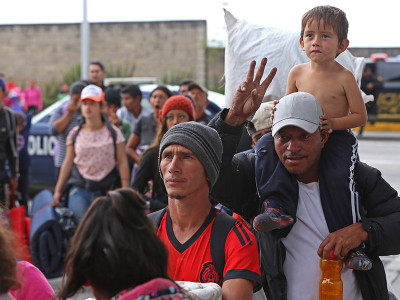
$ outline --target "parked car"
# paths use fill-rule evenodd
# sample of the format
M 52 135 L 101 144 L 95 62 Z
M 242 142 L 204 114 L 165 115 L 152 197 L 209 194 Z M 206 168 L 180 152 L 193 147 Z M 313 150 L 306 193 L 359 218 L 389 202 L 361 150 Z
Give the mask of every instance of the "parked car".
M 30 176 L 30 192 L 32 194 L 43 189 L 53 189 L 56 183 L 53 158 L 56 144 L 56 137 L 51 135 L 50 134 L 50 118 L 52 113 L 71 99 L 67 95 L 66 97 L 56 102 L 39 113 L 32 118 L 32 124 L 29 138 L 28 151 L 31 157 Z M 208 109 L 215 113 L 223 107 L 225 106 L 225 99 L 224 95 L 215 92 L 209 91 L 208 96 L 211 102 Z M 142 105 L 151 107 L 148 100 L 150 92 L 158 85 L 154 84 L 145 84 L 140 86 L 143 96 Z M 179 86 L 167 86 L 172 92 L 177 93 Z

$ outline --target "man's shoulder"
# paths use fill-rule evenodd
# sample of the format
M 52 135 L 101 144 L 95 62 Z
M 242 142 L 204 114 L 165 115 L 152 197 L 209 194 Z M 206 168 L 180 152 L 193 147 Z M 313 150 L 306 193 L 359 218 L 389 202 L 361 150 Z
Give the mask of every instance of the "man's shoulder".
M 153 112 L 151 108 L 146 106 L 142 106 L 142 109 L 140 115 L 143 116 L 148 116 L 152 114 Z
M 357 184 L 358 183 L 362 183 L 366 184 L 367 182 L 373 180 L 377 180 L 380 176 L 381 178 L 381 172 L 377 169 L 367 164 L 360 161 L 357 161 L 355 165 L 355 171 L 354 176 Z
M 129 111 L 127 109 L 125 106 L 120 107 L 117 111 L 117 116 L 118 114 L 120 118 L 126 119 L 127 117 L 128 116 L 133 114 Z

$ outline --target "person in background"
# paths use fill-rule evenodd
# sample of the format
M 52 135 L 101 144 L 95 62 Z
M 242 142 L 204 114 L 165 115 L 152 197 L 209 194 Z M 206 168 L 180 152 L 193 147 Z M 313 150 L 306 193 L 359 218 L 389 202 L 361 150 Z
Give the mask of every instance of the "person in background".
M 272 131 L 272 123 L 270 118 L 270 114 L 274 104 L 271 100 L 271 102 L 267 102 L 261 103 L 260 107 L 256 112 L 251 120 L 247 122 L 246 127 L 249 135 L 251 136 L 254 147 L 259 139 L 266 134 Z
M 69 93 L 69 86 L 67 82 L 62 82 L 60 86 L 60 88 L 57 95 L 57 100 L 60 100 L 67 96 Z
M 126 141 L 129 139 L 131 132 L 131 127 L 129 123 L 127 121 L 119 119 L 116 113 L 117 111 L 121 106 L 121 95 L 119 91 L 111 87 L 109 87 L 105 92 L 105 107 L 106 113 L 110 122 L 118 128 L 120 129 Z
M 179 89 L 178 94 L 183 95 L 187 95 L 189 91 L 189 85 L 193 83 L 193 81 L 189 79 L 184 79 L 186 80 L 182 80 L 179 84 Z
M 57 179 L 59 174 L 60 169 L 65 157 L 66 151 L 66 143 L 67 137 L 72 128 L 80 124 L 81 116 L 81 106 L 79 100 L 83 89 L 87 84 L 82 81 L 75 81 L 71 86 L 69 91 L 70 97 L 70 101 L 53 112 L 50 119 L 50 134 L 57 136 L 57 147 L 54 153 L 54 159 L 55 173 Z
M 173 95 L 173 94 L 167 87 L 163 86 L 158 86 L 150 93 L 149 97 L 149 101 L 152 108 L 153 113 L 150 115 L 142 116 L 139 120 L 134 129 L 127 143 L 126 148 L 126 153 L 128 157 L 134 164 L 132 171 L 131 179 L 133 180 L 139 163 L 141 158 L 142 153 L 146 150 L 151 143 L 156 133 L 161 127 L 161 123 L 159 117 L 159 113 L 167 99 Z
M 140 117 L 149 115 L 153 114 L 151 108 L 141 105 L 142 93 L 138 85 L 131 85 L 124 87 L 121 91 L 122 95 L 123 107 L 119 108 L 117 112 L 117 115 L 120 120 L 126 121 L 131 124 L 131 132 L 133 132 L 136 125 Z
M 11 109 L 10 109 L 3 104 L 3 100 L 6 94 L 6 86 L 4 80 L 0 78 L 0 203 L 4 206 L 9 207 L 10 203 L 10 191 L 15 192 L 17 188 L 18 184 L 17 180 L 19 171 L 18 164 L 18 155 L 17 140 L 18 136 L 17 123 L 15 116 Z M 8 164 L 9 171 L 5 166 Z
M 366 107 L 368 114 L 376 115 L 377 113 L 377 108 L 376 103 L 378 99 L 379 94 L 382 88 L 382 78 L 378 78 L 372 71 L 371 67 L 370 66 L 366 66 L 364 70 L 362 75 L 360 89 L 368 95 L 373 95 L 374 99 L 374 100 L 366 103 Z M 370 123 L 373 124 L 373 122 Z
M 0 276 L 0 300 L 11 300 L 16 299 L 10 295 L 9 291 L 14 290 L 20 287 L 20 283 L 17 274 L 17 268 L 16 261 L 13 250 L 11 242 L 11 238 L 12 234 L 6 228 L 7 224 L 2 224 L 6 221 L 0 219 Z
M 7 105 L 5 106 L 11 107 L 13 103 L 11 103 L 13 102 L 9 99 L 13 97 L 18 99 L 21 103 L 22 101 L 22 105 L 23 107 L 24 97 L 21 87 L 16 84 L 15 81 L 14 77 L 9 77 L 9 78 L 6 84 L 6 94 L 3 100 L 3 102 Z
M 160 143 L 163 136 L 172 126 L 181 123 L 195 120 L 195 114 L 193 105 L 190 99 L 182 95 L 176 95 L 169 98 L 165 103 L 159 114 L 162 125 L 158 131 L 151 145 L 143 154 L 136 174 L 132 183 L 132 187 L 137 190 L 143 195 L 145 194 L 148 188 L 148 182 L 151 181 L 150 211 L 156 211 L 165 207 L 168 203 L 168 199 L 164 184 L 160 176 L 158 168 L 158 158 Z
M 42 93 L 40 87 L 36 84 L 36 80 L 35 79 L 31 79 L 29 85 L 24 89 L 23 93 L 24 105 L 24 109 L 28 112 L 33 114 L 33 115 L 42 110 L 43 106 Z
M 109 122 L 107 118 L 103 116 L 104 94 L 99 86 L 91 84 L 82 89 L 80 101 L 82 105 L 81 109 L 83 118 L 79 126 L 74 127 L 68 135 L 66 144 L 67 148 L 66 155 L 61 168 L 60 173 L 55 189 L 53 197 L 53 205 L 56 206 L 60 205 L 64 187 L 68 187 L 68 198 L 67 205 L 73 212 L 78 221 L 82 219 L 84 214 L 92 201 L 98 196 L 105 194 L 108 190 L 112 189 L 121 184 L 124 187 L 129 187 L 129 169 L 124 147 L 125 146 L 124 139 L 120 130 Z
M 98 61 L 91 61 L 88 68 L 88 78 L 91 84 L 93 84 L 99 86 L 104 91 L 107 89 L 104 85 L 103 81 L 106 75 L 106 71 L 104 66 L 102 62 Z
M 32 114 L 28 113 L 27 115 L 19 112 L 14 112 L 17 119 L 17 126 L 19 134 L 18 141 L 19 168 L 18 189 L 17 187 L 18 200 L 20 205 L 24 205 L 26 209 L 26 214 L 29 215 L 28 210 L 28 204 L 29 196 L 28 198 L 29 178 L 30 156 L 28 152 L 28 140 L 30 132 L 31 124 Z
M 170 279 L 167 269 L 167 251 L 164 245 L 156 236 L 153 225 L 145 214 L 146 203 L 137 192 L 131 189 L 118 189 L 113 191 L 109 191 L 106 196 L 96 198 L 89 208 L 78 228 L 72 240 L 71 246 L 66 258 L 62 285 L 57 294 L 57 298 L 62 300 L 73 297 L 85 284 L 89 283 L 96 300 L 103 300 L 116 299 L 120 300 L 143 299 L 189 299 L 183 290 Z
M 208 90 L 196 83 L 191 83 L 188 88 L 188 94 L 193 100 L 196 113 L 196 122 L 200 122 L 202 124 L 208 124 L 208 122 L 212 119 L 213 115 L 205 109 L 209 103 L 209 101 L 207 98 L 207 94 Z
M 38 299 L 49 300 L 53 299 L 54 291 L 41 271 L 29 262 L 15 259 L 15 254 L 13 251 L 11 240 L 12 240 L 12 232 L 7 229 L 9 225 L 4 223 L 4 220 L 0 220 L 0 300 L 9 300 L 13 299 L 18 300 L 36 300 Z

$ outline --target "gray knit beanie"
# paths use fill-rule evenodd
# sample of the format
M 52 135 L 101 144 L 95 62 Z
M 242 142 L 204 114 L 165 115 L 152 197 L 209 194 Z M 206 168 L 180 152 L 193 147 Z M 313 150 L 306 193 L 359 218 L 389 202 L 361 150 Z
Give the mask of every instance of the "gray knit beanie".
M 215 183 L 217 179 L 222 159 L 222 143 L 218 134 L 217 131 L 205 125 L 193 121 L 178 124 L 174 126 L 165 133 L 161 141 L 160 145 L 158 165 L 161 177 L 163 177 L 160 167 L 161 157 L 163 150 L 169 145 L 177 144 L 185 147 L 192 151 L 203 166 L 210 183 L 210 190 Z

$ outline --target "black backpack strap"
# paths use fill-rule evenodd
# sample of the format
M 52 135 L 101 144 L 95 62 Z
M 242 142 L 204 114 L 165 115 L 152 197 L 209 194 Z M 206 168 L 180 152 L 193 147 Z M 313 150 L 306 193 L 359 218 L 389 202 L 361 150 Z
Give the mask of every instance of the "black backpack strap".
M 107 127 L 110 133 L 113 140 L 114 147 L 116 150 L 116 144 L 117 134 L 110 121 L 109 120 L 107 115 L 103 113 L 102 116 Z
M 73 135 L 72 138 L 72 145 L 74 148 L 76 140 L 79 133 L 82 127 L 85 122 L 85 120 L 83 117 L 81 121 L 79 124 L 77 129 Z
M 161 221 L 166 211 L 166 208 L 164 208 L 162 209 L 157 211 L 149 214 L 147 215 L 149 218 L 153 223 L 157 229 L 159 228 Z
M 115 157 L 117 157 L 116 150 L 116 146 L 117 134 L 111 123 L 106 115 L 103 112 L 102 117 L 109 131 L 112 138 L 115 151 Z M 82 127 L 85 122 L 85 120 L 83 117 L 78 128 L 73 135 L 72 139 L 72 143 L 73 147 L 74 147 L 76 140 L 78 134 Z
M 212 226 L 210 240 L 210 249 L 213 263 L 220 278 L 223 280 L 223 273 L 225 265 L 225 243 L 228 235 L 231 230 L 235 225 L 236 219 L 223 212 L 216 215 L 214 222 Z

